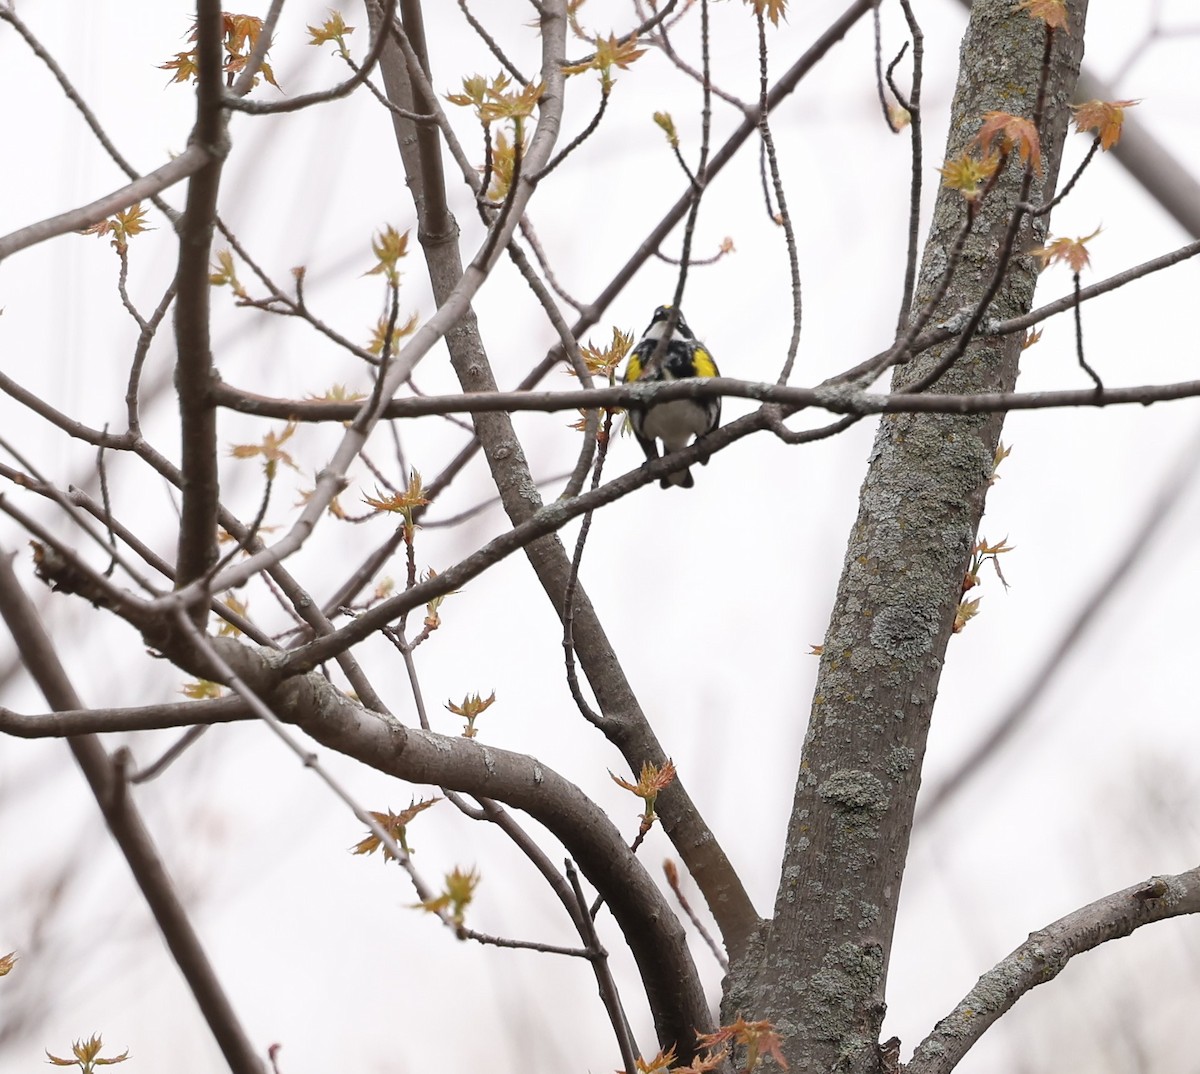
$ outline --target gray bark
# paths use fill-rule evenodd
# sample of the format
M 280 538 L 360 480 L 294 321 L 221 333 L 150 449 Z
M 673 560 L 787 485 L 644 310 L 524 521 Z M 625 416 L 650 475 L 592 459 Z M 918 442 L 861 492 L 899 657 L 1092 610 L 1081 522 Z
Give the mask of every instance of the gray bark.
M 825 644 L 798 776 L 775 912 L 756 949 L 734 966 L 728 984 L 723 1021 L 737 1014 L 774 1022 L 792 1071 L 876 1071 L 889 954 L 927 734 L 966 567 L 980 519 L 1002 423 L 1001 415 L 968 416 L 896 414 L 880 420 Z M 954 158 L 977 133 L 983 114 L 992 110 L 1033 117 L 1045 44 L 1044 28 L 1005 0 L 976 0 L 964 40 L 946 158 Z M 1014 153 L 995 188 L 985 200 L 935 324 L 977 304 L 993 274 L 1006 227 L 1019 197 L 1023 170 Z M 1082 48 L 1086 0 L 1072 0 L 1070 34 L 1055 32 L 1041 139 L 1045 175 L 1035 176 L 1030 198 L 1035 204 L 1054 190 Z M 933 391 L 959 393 L 1012 390 L 1016 380 L 1020 338 L 974 341 Z M 914 308 L 920 310 L 936 291 L 966 212 L 960 195 L 941 190 L 925 250 Z M 1007 318 L 1030 310 L 1037 273 L 1034 257 L 1015 255 L 987 315 Z M 894 389 L 912 383 L 937 362 L 941 349 L 896 370 Z M 1014 247 L 1017 255 L 1042 241 L 1045 219 L 1023 225 Z

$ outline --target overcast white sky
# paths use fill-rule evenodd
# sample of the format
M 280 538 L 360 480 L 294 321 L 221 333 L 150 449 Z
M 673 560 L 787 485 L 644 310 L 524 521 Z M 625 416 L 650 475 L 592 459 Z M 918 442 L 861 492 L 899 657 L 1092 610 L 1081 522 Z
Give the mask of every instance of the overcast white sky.
M 612 1070 L 619 1061 L 585 965 L 459 944 L 418 912 L 400 871 L 344 853 L 362 835 L 355 821 L 260 726 L 217 727 L 164 778 L 137 795 L 255 1042 L 282 1042 L 285 1074 L 325 1071 Z M 1149 875 L 1195 866 L 1200 746 L 1195 666 L 1199 497 L 1194 487 L 1042 700 L 1033 723 L 913 845 L 892 968 L 887 1026 L 910 1049 L 989 966 L 1037 928 L 1084 902 Z M 763 913 L 769 912 L 816 663 L 806 650 L 822 640 L 873 428 L 867 422 L 841 438 L 797 449 L 760 436 L 714 458 L 688 494 L 648 487 L 597 517 L 581 575 L 645 709 Z M 1014 414 L 1003 437 L 1014 449 L 990 495 L 982 533 L 1017 546 L 1003 564 L 1011 589 L 985 578 L 981 615 L 952 641 L 927 758 L 925 787 L 936 784 L 1001 713 L 1134 530 L 1158 484 L 1200 427 L 1200 405 L 1193 401 L 1098 412 Z M 26 958 L 0 988 L 45 996 L 42 1022 L 0 1052 L 0 1074 L 25 1069 L 94 1031 L 133 1055 L 127 1070 L 215 1070 L 221 1062 L 62 744 L 0 740 L 0 951 L 32 948 L 31 926 L 64 859 L 78 872 L 42 956 Z M 887 345 L 899 300 L 908 187 L 908 139 L 890 136 L 877 113 L 869 25 L 864 21 L 773 116 L 805 283 L 804 334 L 794 384 L 812 384 Z M 311 304 L 354 339 L 367 340 L 381 301 L 368 243 L 382 225 L 412 226 L 413 215 L 387 116 L 364 94 L 279 120 L 237 117 L 223 189 L 225 217 L 278 281 L 305 264 Z M 609 784 L 622 759 L 578 719 L 563 682 L 558 628 L 522 557 L 512 557 L 444 605 L 445 627 L 418 655 L 429 706 L 494 688 L 499 702 L 480 722 L 488 743 L 532 752 L 583 786 L 633 835 L 637 803 Z M 539 189 L 530 213 L 564 287 L 589 301 L 684 188 L 650 113 L 671 110 L 694 158 L 699 92 L 654 52 L 619 77 L 609 114 L 592 142 Z M 125 374 L 137 331 L 116 300 L 114 253 L 99 239 L 67 235 L 0 264 L 0 364 L 87 424 L 122 426 Z M 969 1074 L 1036 1067 L 1041 1059 L 1117 1057 L 1118 1010 L 1155 1041 L 1200 998 L 1200 923 L 1182 919 L 1091 956 L 1021 1004 L 1011 1029 L 991 1034 L 961 1068 Z M 155 66 L 186 47 L 187 4 L 24 3 L 18 8 L 133 163 L 149 171 L 186 146 L 193 101 Z M 683 308 L 727 375 L 773 380 L 791 332 L 783 239 L 758 202 L 757 154 L 751 146 L 709 188 L 694 249 L 703 258 L 730 235 L 737 253 L 692 274 Z M 0 23 L 0 84 L 7 163 L 0 171 L 0 235 L 98 196 L 123 182 L 35 57 Z M 1196 36 L 1139 44 L 1154 7 L 1167 28 L 1196 22 L 1189 0 L 1156 5 L 1092 4 L 1085 65 L 1141 104 L 1135 117 L 1198 173 Z M 1108 384 L 1195 378 L 1197 265 L 1190 262 L 1087 306 L 1088 358 Z M 477 865 L 485 879 L 470 922 L 486 931 L 569 942 L 560 912 L 516 854 L 443 804 L 413 826 L 418 865 L 434 880 L 455 865 Z M 292 397 L 367 382 L 358 368 L 302 326 L 233 307 L 228 292 L 214 292 L 215 350 L 223 378 L 238 386 Z M 75 599 L 35 592 L 88 704 L 144 704 L 173 697 L 181 677 L 147 657 L 134 635 Z M 1052 219 L 1059 236 L 1093 232 L 1093 281 L 1182 244 L 1188 238 L 1112 160 L 1100 159 Z M 512 387 L 554 340 L 529 293 L 503 263 L 475 302 L 501 386 Z M 952 0 L 916 4 L 926 35 L 926 190 L 932 197 L 965 14 Z M 304 43 L 325 4 L 288 3 L 271 59 L 289 95 L 342 78 L 337 61 Z M 91 480 L 95 456 L 3 400 L 0 431 L 60 485 Z M 450 0 L 425 5 L 437 88 L 451 93 L 463 75 L 496 70 Z M 166 555 L 172 550 L 173 496 L 139 470 L 113 464 L 115 511 Z M 740 3 L 714 4 L 714 79 L 748 98 L 758 72 L 752 21 Z M 1056 318 L 1026 357 L 1020 388 L 1083 387 L 1069 318 Z M 295 568 L 320 593 L 384 532 L 326 525 Z M 640 328 L 674 289 L 674 269 L 652 262 L 606 313 L 592 338 Z M 518 419 L 537 476 L 569 469 L 578 443 L 563 414 Z M 149 310 L 175 263 L 168 226 L 133 243 L 130 293 Z M 441 568 L 505 527 L 495 508 L 459 528 L 422 531 L 417 561 Z M 498 0 L 474 7 L 528 73 L 537 68 L 528 4 Z M 407 460 L 431 478 L 463 443 L 463 432 L 435 418 L 403 431 Z M 771 39 L 780 71 L 841 11 L 837 2 L 805 0 Z M 332 756 L 324 758 L 370 809 L 401 808 L 420 793 Z M 224 502 L 250 518 L 261 493 L 256 469 L 228 464 Z M 429 516 L 446 518 L 486 498 L 485 470 L 478 463 Z M 377 682 L 406 719 L 402 669 L 382 646 L 367 645 Z M 310 476 L 331 450 L 336 429 L 297 435 L 296 460 Z M 583 128 L 596 104 L 594 84 L 572 82 L 563 136 Z M 655 1050 L 628 959 L 610 936 L 641 1043 Z M 166 394 L 147 410 L 146 434 L 174 453 L 173 408 Z M 582 14 L 603 33 L 632 24 L 626 4 L 590 0 Z M 407 262 L 403 311 L 433 312 L 422 264 Z M 454 389 L 445 354 L 435 351 L 416 374 L 424 392 Z M 30 683 L 14 677 L 0 702 L 28 712 L 43 708 Z M 469 256 L 481 233 L 463 189 L 452 195 Z M 148 382 L 168 379 L 173 347 L 166 331 L 152 347 Z M 223 415 L 222 442 L 261 438 L 262 425 Z M 622 437 L 609 458 L 613 474 L 639 464 L 637 445 Z M 1047 271 L 1039 300 L 1069 291 L 1068 272 Z M 901 19 L 885 4 L 885 54 L 899 48 Z M 174 735 L 137 739 L 138 760 L 151 761 Z M 717 104 L 713 135 L 718 144 L 740 117 Z M 1063 1015 L 1070 989 L 1087 996 L 1088 1018 Z M 281 489 L 268 522 L 284 523 L 295 495 Z M 1184 1053 L 1155 1055 L 1156 1071 L 1186 1070 Z M 693 19 L 674 35 L 685 55 L 696 55 Z M 483 154 L 464 112 L 458 130 L 475 160 Z M 0 543 L 23 549 L 24 536 L 2 517 Z M 255 590 L 250 610 L 276 622 L 267 594 Z M 650 864 L 671 852 L 656 832 L 644 851 Z M 694 944 L 714 996 L 721 973 Z M 17 492 L 22 508 L 55 517 Z

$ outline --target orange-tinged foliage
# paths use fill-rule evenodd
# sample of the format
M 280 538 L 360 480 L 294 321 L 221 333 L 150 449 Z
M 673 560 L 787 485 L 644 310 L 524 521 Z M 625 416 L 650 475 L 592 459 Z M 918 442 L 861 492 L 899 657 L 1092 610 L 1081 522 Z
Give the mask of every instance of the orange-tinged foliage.
M 189 52 L 175 54 L 175 59 L 158 66 L 158 68 L 175 72 L 167 85 L 197 79 L 199 69 L 196 60 L 196 50 Z
M 659 767 L 647 761 L 643 765 L 637 783 L 631 783 L 610 772 L 610 778 L 619 785 L 645 801 L 645 816 L 651 819 L 654 815 L 654 808 L 658 794 L 674 781 L 677 771 L 672 760 L 668 760 L 663 766 Z
M 474 721 L 495 702 L 496 697 L 494 689 L 486 700 L 478 692 L 466 695 L 461 703 L 457 704 L 449 701 L 443 706 L 453 714 L 466 718 L 467 724 L 463 732 L 463 737 L 474 738 L 477 734 Z
M 1085 245 L 1100 233 L 1102 229 L 1098 228 L 1088 236 L 1075 238 L 1060 238 L 1052 240 L 1044 246 L 1029 251 L 1040 259 L 1044 268 L 1058 262 L 1065 262 L 1074 273 L 1079 273 L 1089 266 L 1090 258 Z
M 607 379 L 610 385 L 615 383 L 616 371 L 624 359 L 633 343 L 633 334 L 623 332 L 614 326 L 612 333 L 612 341 L 606 348 L 589 343 L 580 346 L 580 355 L 588 372 L 593 375 Z M 574 376 L 576 373 L 573 367 L 568 366 L 567 372 Z
M 757 15 L 766 16 L 772 24 L 777 26 L 781 17 L 786 18 L 786 10 L 787 0 L 745 0 L 752 7 Z
M 1060 29 L 1069 34 L 1070 33 L 1066 6 L 1064 0 L 1019 0 L 1013 10 L 1027 12 L 1030 17 L 1041 21 L 1048 27 L 1054 29 Z
M 1078 132 L 1093 131 L 1100 140 L 1101 148 L 1106 151 L 1117 144 L 1122 132 L 1125 109 L 1135 106 L 1141 102 L 1135 99 L 1106 102 L 1094 99 L 1083 104 L 1071 106 Z
M 364 502 L 378 512 L 389 512 L 401 514 L 409 526 L 413 525 L 413 508 L 428 505 L 431 501 L 424 495 L 425 491 L 420 473 L 414 469 L 410 471 L 409 482 L 405 489 L 388 495 L 379 492 L 376 497 L 364 497 Z
M 639 1056 L 635 1061 L 635 1069 L 638 1074 L 668 1074 L 671 1070 L 676 1058 L 675 1048 L 673 1046 L 665 1051 L 660 1050 L 658 1054 L 648 1061 Z M 626 1074 L 619 1070 L 614 1074 Z
M 139 202 L 119 212 L 112 217 L 98 222 L 83 230 L 82 234 L 94 234 L 98 236 L 111 235 L 111 246 L 122 253 L 127 250 L 129 237 L 154 229 L 147 226 L 145 222 L 145 211 Z
M 981 537 L 972 550 L 972 556 L 963 583 L 963 592 L 965 593 L 979 584 L 979 573 L 985 564 L 990 562 L 1005 590 L 1009 587 L 999 563 L 999 556 L 1013 550 L 1015 546 L 1008 545 L 1007 536 L 995 545 L 989 545 L 985 538 Z M 995 468 L 1003 457 L 997 451 L 997 460 L 994 466 L 991 482 L 995 480 Z
M 487 126 L 499 120 L 509 119 L 513 121 L 515 131 L 521 134 L 524 120 L 531 117 L 537 103 L 545 89 L 544 83 L 528 84 L 517 90 L 508 90 L 513 81 L 506 75 L 502 73 L 489 81 L 482 76 L 473 76 L 463 79 L 463 92 L 459 94 L 446 94 L 446 100 L 455 105 L 473 107 L 480 122 Z
M 1031 120 L 1004 112 L 992 111 L 985 114 L 979 131 L 974 139 L 986 158 L 991 153 L 994 143 L 998 143 L 1001 153 L 1007 153 L 1016 148 L 1023 163 L 1030 164 L 1038 175 L 1042 174 L 1040 143 L 1037 129 Z
M 450 595 L 454 595 L 462 591 L 454 590 L 434 597 L 426 604 L 427 612 L 423 626 L 428 631 L 436 630 L 441 624 L 439 611 L 441 603 Z M 421 576 L 421 582 L 428 582 L 438 577 L 438 572 L 430 566 Z
M 261 17 L 223 12 L 222 17 L 222 29 L 225 61 L 222 69 L 230 80 L 244 69 L 261 35 L 263 24 Z M 168 84 L 198 80 L 198 50 L 194 47 L 191 51 L 176 53 L 175 59 L 158 66 L 174 73 Z M 251 85 L 256 87 L 260 76 L 276 88 L 280 89 L 269 64 L 264 59 Z M 193 27 L 188 39 L 193 42 L 198 40 L 197 24 L 193 22 Z
M 0 957 L 0 977 L 5 976 L 13 969 L 18 958 L 15 951 L 6 954 Z
M 590 59 L 582 63 L 564 66 L 563 71 L 568 76 L 595 69 L 600 72 L 603 92 L 607 93 L 615 81 L 612 75 L 613 67 L 625 70 L 647 51 L 643 48 L 638 48 L 636 38 L 621 40 L 612 34 L 606 39 L 598 36 L 593 43 L 596 51 Z
M 368 811 L 370 815 L 401 849 L 407 856 L 413 853 L 406 841 L 406 827 L 419 814 L 443 799 L 436 796 L 427 800 L 415 801 L 410 802 L 410 806 L 396 814 L 389 809 L 385 812 Z M 382 848 L 384 860 L 394 860 L 395 856 L 389 847 L 372 831 L 351 849 L 351 853 L 358 855 L 370 855 Z
M 46 1053 L 48 1062 L 52 1065 L 65 1067 L 77 1066 L 82 1074 L 92 1074 L 97 1066 L 114 1065 L 125 1061 L 128 1057 L 128 1049 L 119 1056 L 103 1057 L 99 1054 L 103 1045 L 100 1035 L 93 1035 L 89 1040 L 76 1040 L 72 1046 L 72 1058 L 57 1057 L 48 1051 Z
M 746 1049 L 746 1065 L 743 1069 L 747 1072 L 754 1070 L 764 1056 L 769 1056 L 782 1068 L 787 1069 L 788 1065 L 782 1053 L 782 1042 L 772 1023 L 765 1020 L 749 1022 L 739 1015 L 735 1022 L 722 1026 L 714 1033 L 697 1035 L 701 1046 L 710 1049 L 733 1043 Z

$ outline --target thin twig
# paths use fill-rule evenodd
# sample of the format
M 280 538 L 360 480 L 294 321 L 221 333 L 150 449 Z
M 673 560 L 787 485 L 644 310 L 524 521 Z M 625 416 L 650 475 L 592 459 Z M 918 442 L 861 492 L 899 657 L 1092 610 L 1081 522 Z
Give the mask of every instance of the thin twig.
M 684 912 L 706 944 L 722 969 L 728 971 L 729 967 L 728 957 L 704 925 L 682 891 L 678 870 L 672 860 L 668 859 L 663 864 L 664 875 L 671 890 Z

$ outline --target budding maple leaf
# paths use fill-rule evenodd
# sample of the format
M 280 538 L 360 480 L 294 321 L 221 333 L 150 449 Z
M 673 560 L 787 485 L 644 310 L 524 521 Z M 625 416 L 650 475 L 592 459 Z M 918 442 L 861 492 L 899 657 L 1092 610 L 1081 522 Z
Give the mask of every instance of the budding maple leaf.
M 407 255 L 407 249 L 409 232 L 399 233 L 395 227 L 389 224 L 372 238 L 372 250 L 376 259 L 376 264 L 362 275 L 384 275 L 390 284 L 398 284 L 400 276 L 397 263 Z
M 364 502 L 378 512 L 400 513 L 404 521 L 406 543 L 411 545 L 416 527 L 414 512 L 416 508 L 428 505 L 431 501 L 426 497 L 421 475 L 414 468 L 410 473 L 407 488 L 389 495 L 378 492 L 376 497 L 364 497 Z
M 710 1049 L 732 1042 L 746 1049 L 746 1071 L 753 1071 L 763 1055 L 769 1055 L 782 1068 L 787 1069 L 788 1065 L 782 1053 L 782 1041 L 771 1022 L 765 1020 L 749 1022 L 739 1015 L 735 1022 L 720 1027 L 716 1032 L 709 1034 L 696 1034 L 700 1046 Z
M 607 379 L 610 385 L 615 383 L 616 370 L 621 364 L 633 343 L 633 334 L 624 332 L 615 327 L 612 331 L 612 341 L 606 348 L 589 343 L 580 346 L 580 355 L 589 374 Z M 572 376 L 578 375 L 573 367 L 568 366 L 567 371 Z
M 607 95 L 615 81 L 611 73 L 614 67 L 625 70 L 647 51 L 643 48 L 637 48 L 636 37 L 621 41 L 614 34 L 607 39 L 598 37 L 593 43 L 596 51 L 590 59 L 582 63 L 571 65 L 564 65 L 563 71 L 567 76 L 595 69 L 600 72 L 602 92 Z
M 225 607 L 235 614 L 244 618 L 248 609 L 248 602 L 244 602 L 238 599 L 234 594 L 230 593 L 222 601 Z M 242 632 L 238 627 L 222 618 L 219 630 L 219 636 L 240 636 Z
M 370 815 L 401 849 L 407 856 L 412 854 L 406 840 L 406 827 L 419 814 L 443 799 L 435 795 L 432 799 L 411 802 L 409 807 L 396 814 L 389 809 L 386 813 L 368 811 Z M 382 848 L 385 862 L 396 857 L 376 833 L 371 832 L 351 849 L 351 853 L 358 855 L 369 855 Z
M 491 171 L 491 182 L 486 196 L 492 201 L 502 201 L 507 197 L 515 173 L 517 157 L 515 142 L 511 144 L 504 131 L 497 132 L 492 152 Z M 521 144 L 521 157 L 524 158 L 529 139 L 523 138 Z M 478 167 L 481 174 L 488 169 L 484 167 Z
M 197 59 L 197 54 L 194 50 L 186 53 L 177 53 L 174 60 L 158 65 L 160 69 L 168 70 L 175 72 L 167 84 L 185 82 L 190 80 L 195 81 L 198 76 L 199 69 Z
M 373 329 L 371 339 L 367 342 L 366 350 L 370 353 L 377 356 L 382 355 L 386 345 L 390 354 L 395 354 L 397 342 L 414 332 L 419 321 L 418 315 L 414 313 L 403 323 L 398 322 L 392 328 L 389 336 L 390 315 L 380 317 Z
M 1069 29 L 1066 6 L 1063 0 L 1019 0 L 1013 11 L 1026 11 L 1030 17 L 1041 21 L 1048 27 L 1054 29 L 1060 29 L 1069 34 Z
M 1040 142 L 1037 129 L 1032 120 L 1003 112 L 992 111 L 985 113 L 978 133 L 973 140 L 979 145 L 985 157 L 991 152 L 994 142 L 998 142 L 1001 152 L 1006 153 L 1016 148 L 1023 164 L 1031 164 L 1039 177 L 1042 173 Z
M 523 85 L 520 91 L 500 93 L 490 92 L 487 98 L 477 111 L 481 122 L 488 124 L 501 120 L 508 119 L 513 121 L 517 130 L 521 129 L 522 121 L 533 116 L 533 111 L 545 89 L 545 83 Z
M 678 149 L 679 145 L 679 138 L 672 118 L 670 114 L 665 112 L 657 112 L 653 114 L 653 121 L 666 133 L 670 146 L 674 149 Z
M 348 403 L 362 401 L 365 397 L 364 393 L 352 390 L 340 383 L 335 383 L 322 394 L 307 394 L 304 398 L 315 401 L 324 401 L 334 403 Z
M 259 444 L 248 444 L 234 445 L 230 450 L 231 456 L 237 458 L 250 458 L 261 456 L 264 460 L 264 467 L 269 477 L 274 477 L 279 461 L 294 470 L 299 470 L 289 453 L 283 450 L 282 446 L 296 431 L 297 423 L 293 421 L 288 423 L 282 433 L 278 435 L 272 431 L 268 431 Z
M 1107 102 L 1094 99 L 1083 104 L 1071 106 L 1078 132 L 1093 131 L 1100 140 L 1101 148 L 1106 151 L 1117 144 L 1122 133 L 1124 118 L 1124 110 L 1140 103 L 1138 99 L 1113 101 Z
M 983 186 L 994 174 L 999 164 L 1000 158 L 997 153 L 990 153 L 981 158 L 965 151 L 957 158 L 946 161 L 939 169 L 945 188 L 959 191 L 964 199 L 971 201 L 979 197 L 982 192 Z
M 471 901 L 481 878 L 474 868 L 467 873 L 456 867 L 453 872 L 445 876 L 445 887 L 440 895 L 417 904 L 417 907 L 438 914 L 447 914 L 454 925 L 461 928 L 463 924 L 465 910 Z
M 15 951 L 6 954 L 0 957 L 0 977 L 7 975 L 13 969 L 18 958 Z
M 423 623 L 424 628 L 429 631 L 437 630 L 441 624 L 439 609 L 447 596 L 459 594 L 460 590 L 453 590 L 433 597 L 426 605 L 427 613 Z M 430 566 L 421 576 L 421 582 L 428 582 L 438 577 L 438 572 Z
M 478 116 L 489 96 L 503 94 L 511 83 L 510 77 L 502 73 L 490 81 L 483 76 L 476 75 L 463 78 L 463 92 L 459 94 L 448 94 L 444 97 L 448 102 L 463 107 L 475 107 Z
M 1085 245 L 1101 232 L 1099 227 L 1088 236 L 1076 238 L 1058 238 L 1049 242 L 1044 246 L 1035 248 L 1029 251 L 1040 259 L 1044 268 L 1058 262 L 1065 262 L 1077 275 L 1090 265 L 1090 257 Z
M 965 600 L 961 601 L 956 611 L 953 627 L 953 633 L 960 633 L 968 622 L 978 614 L 979 606 L 982 598 L 976 598 L 969 601 Z
M 643 831 L 647 830 L 656 818 L 655 807 L 658 794 L 673 782 L 676 776 L 676 769 L 672 760 L 668 760 L 663 766 L 659 767 L 647 761 L 643 763 L 640 775 L 637 783 L 631 783 L 609 772 L 610 778 L 621 787 L 644 800 L 644 808 L 642 819 Z
M 232 251 L 227 248 L 218 252 L 216 261 L 211 267 L 209 278 L 210 286 L 223 286 L 228 285 L 239 299 L 248 300 L 249 296 L 244 287 L 238 279 Z
M 330 10 L 330 17 L 319 27 L 310 26 L 306 27 L 310 35 L 309 45 L 317 46 L 330 42 L 336 42 L 340 56 L 347 57 L 349 52 L 344 38 L 354 32 L 356 27 L 346 25 L 340 11 Z
M 648 1061 L 639 1056 L 635 1060 L 635 1071 L 639 1074 L 671 1074 L 676 1058 L 676 1051 L 674 1045 L 665 1051 L 660 1050 L 654 1058 Z M 616 1071 L 615 1074 L 625 1074 L 625 1071 Z
M 786 18 L 786 8 L 787 0 L 745 0 L 753 8 L 756 14 L 760 16 L 765 15 L 777 27 L 780 17 Z
M 128 1050 L 118 1056 L 110 1057 L 101 1057 L 99 1053 L 103 1045 L 100 1035 L 94 1035 L 88 1040 L 77 1040 L 72 1045 L 73 1058 L 60 1058 L 46 1051 L 48 1061 L 51 1065 L 62 1066 L 78 1066 L 81 1074 L 92 1074 L 97 1066 L 114 1065 L 125 1061 L 128 1057 Z
M 83 230 L 81 234 L 94 234 L 98 236 L 111 235 L 111 246 L 122 253 L 128 248 L 128 238 L 148 230 L 154 230 L 145 224 L 145 211 L 139 202 L 126 209 L 118 212 L 112 217 L 98 222 Z
M 211 699 L 221 696 L 223 688 L 220 684 L 206 680 L 198 680 L 194 682 L 185 684 L 181 689 L 181 693 L 193 700 L 202 700 Z
M 468 721 L 463 733 L 463 737 L 472 738 L 476 737 L 475 720 L 496 701 L 495 690 L 484 700 L 478 692 L 465 696 L 462 702 L 458 704 L 448 701 L 444 707 L 453 714 L 463 717 Z

